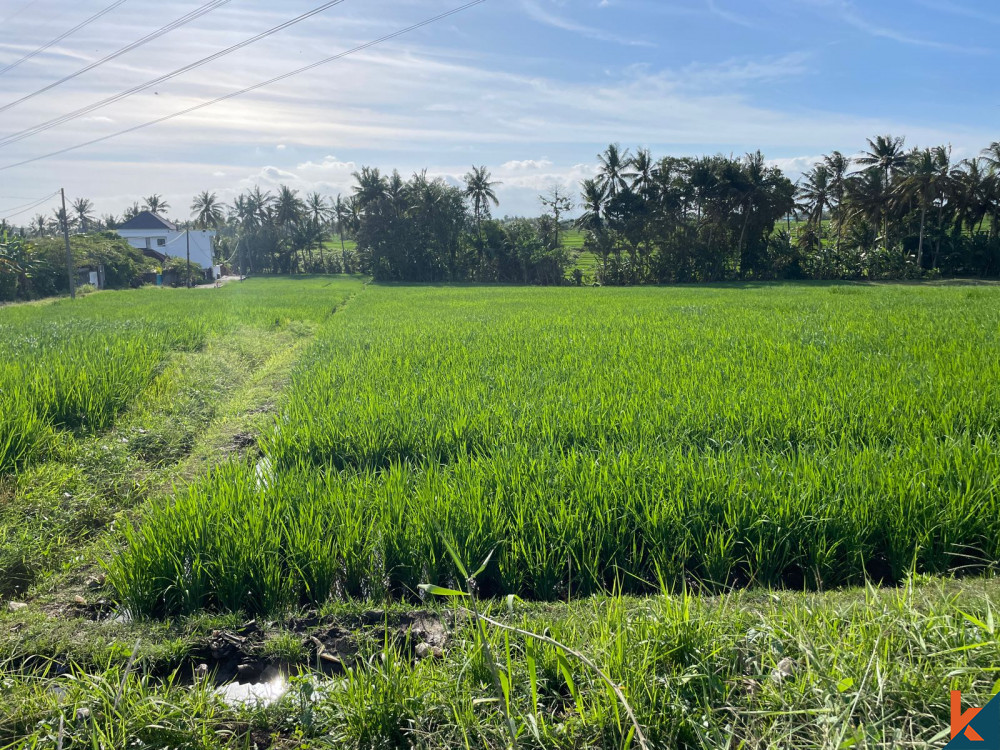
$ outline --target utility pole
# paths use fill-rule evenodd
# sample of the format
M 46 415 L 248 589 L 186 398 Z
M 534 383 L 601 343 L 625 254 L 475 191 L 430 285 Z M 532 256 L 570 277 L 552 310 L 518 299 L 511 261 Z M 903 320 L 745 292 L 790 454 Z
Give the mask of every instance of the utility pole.
M 69 286 L 71 299 L 75 299 L 75 285 L 74 268 L 69 235 L 68 216 L 66 208 L 65 190 L 61 187 L 62 213 L 61 219 L 64 236 Z
M 186 242 L 187 264 L 187 288 L 191 288 L 191 273 L 190 250 L 190 231 L 188 228 L 186 231 Z

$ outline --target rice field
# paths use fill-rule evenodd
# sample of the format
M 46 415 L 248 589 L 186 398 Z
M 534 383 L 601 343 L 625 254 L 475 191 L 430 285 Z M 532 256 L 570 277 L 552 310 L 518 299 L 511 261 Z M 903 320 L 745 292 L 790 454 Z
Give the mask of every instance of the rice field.
M 16 471 L 44 458 L 61 433 L 83 434 L 103 431 L 150 384 L 170 352 L 197 350 L 209 335 L 224 335 L 241 325 L 278 326 L 324 320 L 347 293 L 331 296 L 331 282 L 269 282 L 265 290 L 256 281 L 192 294 L 186 290 L 154 289 L 98 294 L 78 300 L 0 308 L 0 473 Z M 353 288 L 357 282 L 332 282 Z
M 299 365 L 259 462 L 234 462 L 195 483 L 125 532 L 124 551 L 110 563 L 110 580 L 134 614 L 169 615 L 209 609 L 264 613 L 341 598 L 417 599 L 419 583 L 456 584 L 461 579 L 444 541 L 474 565 L 495 552 L 478 582 L 481 595 L 556 600 L 602 592 L 645 593 L 685 588 L 712 591 L 755 586 L 821 589 L 865 582 L 899 582 L 912 573 L 971 573 L 1000 562 L 998 471 L 1000 288 L 978 287 L 786 285 L 712 288 L 576 289 L 368 287 L 331 321 Z

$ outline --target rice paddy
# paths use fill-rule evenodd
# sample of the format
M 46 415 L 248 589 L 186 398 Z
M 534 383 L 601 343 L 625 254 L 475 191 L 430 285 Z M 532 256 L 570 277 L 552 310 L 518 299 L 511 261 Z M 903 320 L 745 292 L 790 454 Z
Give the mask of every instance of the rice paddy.
M 54 444 L 61 430 L 80 434 L 103 431 L 148 386 L 170 352 L 200 349 L 209 335 L 225 335 L 241 325 L 278 326 L 295 321 L 319 321 L 330 313 L 329 288 L 318 294 L 306 286 L 282 285 L 271 285 L 266 296 L 253 293 L 260 288 L 251 283 L 192 297 L 179 290 L 162 289 L 92 296 L 72 304 L 67 301 L 0 309 L 0 473 L 22 468 L 44 457 Z
M 998 589 L 989 574 L 1000 560 L 1000 514 L 997 509 L 1000 286 L 761 285 L 645 289 L 380 286 L 347 279 L 256 280 L 218 290 L 146 290 L 0 309 L 0 348 L 10 435 L 36 438 L 7 452 L 0 490 L 0 597 L 17 597 L 0 611 L 0 747 L 303 747 L 510 747 L 508 715 L 521 748 L 634 748 L 640 746 L 612 690 L 564 648 L 586 655 L 620 687 L 652 747 L 927 747 L 948 736 L 949 690 L 961 690 L 966 705 L 983 706 L 996 688 Z M 455 601 L 425 596 L 421 583 L 461 589 L 466 579 L 451 551 L 472 566 L 489 559 L 474 581 L 480 609 L 497 622 L 558 640 L 558 648 L 491 627 L 484 636 Z M 221 685 L 271 679 L 282 686 L 271 705 L 229 704 Z
M 872 581 L 895 584 L 910 575 L 978 572 L 1000 562 L 1000 514 L 997 509 L 1000 291 L 992 287 L 788 286 L 670 289 L 561 289 L 369 287 L 326 327 L 298 367 L 275 424 L 262 439 L 263 463 L 232 463 L 200 480 L 126 531 L 124 550 L 110 565 L 111 581 L 134 614 L 169 615 L 208 609 L 267 613 L 332 599 L 417 600 L 419 583 L 455 584 L 460 578 L 444 541 L 473 563 L 495 554 L 478 582 L 483 597 L 511 594 L 546 601 L 606 592 L 645 594 L 688 587 L 710 592 L 752 586 L 822 589 Z

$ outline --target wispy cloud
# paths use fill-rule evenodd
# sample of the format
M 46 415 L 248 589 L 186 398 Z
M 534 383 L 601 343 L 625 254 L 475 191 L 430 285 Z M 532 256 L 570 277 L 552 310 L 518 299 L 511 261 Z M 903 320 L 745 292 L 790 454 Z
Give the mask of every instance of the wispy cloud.
M 994 24 L 1000 24 L 1000 14 L 991 13 L 975 8 L 970 8 L 964 5 L 959 4 L 950 0 L 915 0 L 918 4 L 926 8 Z
M 709 11 L 714 15 L 728 22 L 748 28 L 761 28 L 758 24 L 745 17 L 719 5 L 718 0 L 706 0 L 706 4 Z
M 643 46 L 649 47 L 656 46 L 647 41 L 636 38 L 623 36 L 580 23 L 547 10 L 533 0 L 523 0 L 522 4 L 525 11 L 533 20 L 567 32 L 575 33 L 591 39 L 630 46 Z
M 974 55 L 993 54 L 990 50 L 975 46 L 949 43 L 913 35 L 907 32 L 872 21 L 858 10 L 854 3 L 847 0 L 799 0 L 807 5 L 831 11 L 843 22 L 872 36 L 891 40 L 903 44 L 951 52 Z

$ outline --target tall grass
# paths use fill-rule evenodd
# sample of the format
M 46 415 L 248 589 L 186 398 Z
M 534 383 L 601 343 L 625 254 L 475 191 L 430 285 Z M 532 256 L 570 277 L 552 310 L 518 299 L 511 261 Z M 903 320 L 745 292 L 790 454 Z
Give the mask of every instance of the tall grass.
M 252 466 L 230 466 L 151 514 L 112 566 L 112 578 L 134 612 L 165 614 L 205 607 L 262 611 L 333 596 L 412 597 L 421 581 L 447 582 L 457 577 L 435 529 L 454 539 L 463 559 L 481 559 L 496 546 L 491 567 L 478 579 L 485 596 L 512 593 L 544 600 L 611 589 L 641 592 L 693 582 L 711 588 L 753 585 L 823 588 L 866 580 L 900 581 L 910 570 L 937 573 L 1000 562 L 997 472 L 1000 413 L 1000 289 L 774 286 L 746 288 L 592 290 L 371 288 L 332 324 L 295 375 L 282 420 L 263 441 L 276 475 L 265 487 Z
M 208 291 L 150 289 L 93 295 L 79 301 L 10 307 L 0 310 L 0 473 L 15 470 L 44 457 L 57 431 L 92 432 L 106 430 L 118 415 L 148 386 L 170 351 L 199 349 L 209 335 L 224 335 L 241 325 L 278 326 L 320 322 L 359 284 L 352 281 L 315 280 L 300 282 L 265 280 Z

